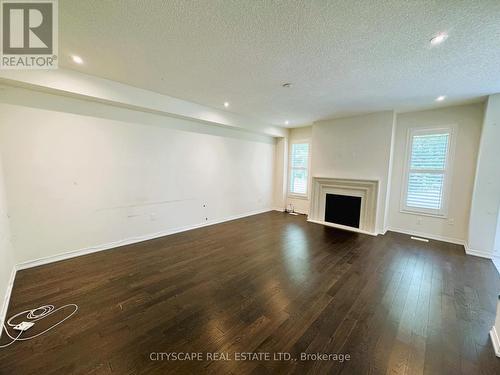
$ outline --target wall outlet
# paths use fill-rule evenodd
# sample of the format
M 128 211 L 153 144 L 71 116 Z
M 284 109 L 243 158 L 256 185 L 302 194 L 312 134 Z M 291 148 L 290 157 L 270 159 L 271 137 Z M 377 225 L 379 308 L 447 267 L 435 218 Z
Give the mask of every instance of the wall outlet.
M 448 225 L 454 225 L 454 220 L 455 219 L 452 218 L 448 219 Z
M 422 223 L 422 217 L 417 217 L 416 222 L 417 225 L 421 225 Z

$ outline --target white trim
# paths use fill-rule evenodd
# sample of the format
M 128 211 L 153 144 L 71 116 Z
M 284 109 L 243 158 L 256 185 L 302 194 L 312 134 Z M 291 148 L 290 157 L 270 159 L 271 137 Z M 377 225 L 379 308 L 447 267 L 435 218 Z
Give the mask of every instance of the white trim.
M 288 198 L 291 199 L 308 200 L 309 200 L 309 197 L 306 195 L 302 195 L 293 193 L 289 193 L 291 194 L 288 194 Z
M 335 228 L 349 231 L 359 233 L 365 234 L 373 236 L 377 236 L 377 233 L 373 233 L 368 231 L 363 230 L 353 227 L 332 223 L 323 221 L 311 219 L 307 219 L 307 221 L 312 223 L 319 224 Z
M 446 219 L 449 217 L 447 216 L 437 214 L 429 213 L 424 212 L 407 210 L 400 208 L 400 213 L 407 214 L 415 215 L 419 216 L 432 217 L 440 219 Z
M 409 128 L 407 134 L 405 161 L 402 177 L 403 177 L 400 201 L 400 212 L 409 214 L 430 216 L 447 219 L 448 215 L 449 199 L 453 174 L 454 159 L 457 134 L 457 125 L 449 125 L 447 126 L 425 128 L 419 127 Z M 407 206 L 406 201 L 408 189 L 408 180 L 411 168 L 410 167 L 411 155 L 413 147 L 413 136 L 418 135 L 439 134 L 444 132 L 449 133 L 448 146 L 445 162 L 445 167 L 443 171 L 439 171 L 443 176 L 443 181 L 442 204 L 440 210 L 422 208 Z M 437 171 L 423 169 L 422 172 L 434 173 L 438 173 Z
M 412 236 L 417 236 L 434 240 L 451 243 L 463 246 L 465 251 L 466 255 L 475 256 L 483 258 L 492 260 L 493 263 L 498 272 L 500 273 L 500 258 L 495 258 L 492 253 L 471 249 L 468 244 L 467 241 L 460 239 L 437 235 L 414 231 L 397 228 L 388 226 L 387 231 L 390 231 L 405 234 Z
M 455 238 L 438 235 L 421 232 L 403 229 L 390 226 L 387 229 L 387 231 L 398 232 L 396 233 L 406 234 L 412 236 L 416 236 L 439 241 L 451 243 L 461 245 L 465 247 L 466 243 L 464 240 Z
M 466 254 L 469 255 L 476 256 L 489 259 L 492 259 L 492 255 L 491 253 L 479 250 L 471 249 L 466 241 L 464 244 Z
M 437 218 L 446 219 L 448 218 L 448 214 L 446 213 L 441 214 L 424 211 L 424 210 L 428 210 L 423 208 L 422 209 L 416 208 L 414 209 L 400 208 L 400 213 L 416 215 L 421 216 L 433 217 Z
M 12 268 L 11 273 L 8 284 L 6 289 L 4 298 L 0 311 L 0 339 L 3 332 L 3 325 L 5 321 L 12 292 L 16 275 L 18 269 L 16 265 L 15 264 Z
M 123 246 L 137 243 L 177 233 L 208 226 L 221 223 L 246 217 L 266 212 L 273 211 L 272 207 L 260 210 L 254 211 L 248 213 L 232 216 L 217 220 L 168 230 L 151 234 L 129 238 L 108 243 L 71 251 L 63 252 L 58 254 L 29 261 L 23 262 L 17 265 L 17 269 L 21 270 L 35 267 L 92 253 L 111 249 Z
M 495 353 L 496 357 L 500 357 L 500 340 L 497 332 L 495 326 L 493 326 L 489 333 L 490 337 Z

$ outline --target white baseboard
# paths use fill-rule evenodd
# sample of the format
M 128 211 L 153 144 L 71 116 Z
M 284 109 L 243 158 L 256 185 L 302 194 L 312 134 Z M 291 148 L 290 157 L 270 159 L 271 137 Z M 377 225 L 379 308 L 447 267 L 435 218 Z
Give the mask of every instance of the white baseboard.
M 17 270 L 22 270 L 76 257 L 123 246 L 137 243 L 165 236 L 190 230 L 217 224 L 250 216 L 266 212 L 273 211 L 272 207 L 260 210 L 254 211 L 243 214 L 228 217 L 199 224 L 181 227 L 164 231 L 146 235 L 134 237 L 99 245 L 97 245 L 81 249 L 64 252 L 58 254 L 29 261 L 23 262 L 17 265 Z
M 495 353 L 497 357 L 500 357 L 500 339 L 496 330 L 496 329 L 494 325 L 490 331 L 490 337 Z
M 413 236 L 421 237 L 434 240 L 451 243 L 461 245 L 465 247 L 466 242 L 464 240 L 443 236 L 432 234 L 421 232 L 409 230 L 389 226 L 386 230 L 387 231 L 391 231 L 408 235 Z
M 472 249 L 468 246 L 468 242 L 464 244 L 466 254 L 474 256 L 476 256 L 484 258 L 490 259 L 494 258 L 492 256 L 493 254 L 488 252 L 477 250 Z
M 156 233 L 140 236 L 130 238 L 90 247 L 61 253 L 54 255 L 24 262 L 13 266 L 12 272 L 9 281 L 0 312 L 0 327 L 3 327 L 3 322 L 5 321 L 16 274 L 18 270 L 22 270 L 47 264 L 80 256 L 141 242 L 165 236 L 190 230 L 217 224 L 246 217 L 274 210 L 271 207 L 266 209 L 258 210 L 239 215 L 235 215 L 228 217 L 199 224 L 172 229 Z M 0 338 L 3 331 L 3 328 L 0 333 Z
M 491 254 L 489 253 L 484 252 L 476 250 L 471 249 L 467 247 L 466 248 L 466 254 L 470 255 L 484 258 L 491 259 Z
M 307 219 L 308 222 L 310 222 L 327 226 L 339 229 L 341 229 L 353 232 L 365 234 L 373 236 L 377 236 L 377 233 L 370 232 L 356 228 L 351 227 L 338 224 L 331 223 L 323 221 L 315 220 L 311 219 Z
M 7 318 L 6 316 L 14 283 L 15 278 L 17 271 L 17 266 L 14 265 L 12 268 L 11 273 L 7 287 L 2 305 L 0 311 L 0 338 L 1 338 L 3 331 L 3 327 L 4 323 Z
M 500 257 L 495 257 L 492 253 L 471 249 L 468 245 L 468 243 L 464 240 L 447 237 L 420 232 L 414 231 L 410 231 L 398 228 L 393 227 L 389 227 L 384 230 L 391 231 L 409 235 L 412 236 L 416 236 L 434 240 L 436 240 L 456 244 L 464 246 L 465 252 L 468 255 L 480 257 L 492 260 L 493 263 L 499 273 L 500 273 Z

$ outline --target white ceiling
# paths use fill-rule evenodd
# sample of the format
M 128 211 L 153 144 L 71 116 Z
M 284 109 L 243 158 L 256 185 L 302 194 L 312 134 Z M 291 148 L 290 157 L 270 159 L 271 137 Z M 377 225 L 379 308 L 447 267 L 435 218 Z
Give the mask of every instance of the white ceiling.
M 390 109 L 402 111 L 463 103 L 500 91 L 500 0 L 459 0 L 411 1 L 393 0 L 363 1 L 327 0 L 305 1 L 212 0 L 208 1 L 162 0 L 59 0 L 60 66 L 217 108 L 223 108 L 223 101 L 231 102 L 229 110 L 280 126 L 290 119 L 290 126 L 310 123 L 316 120 Z M 449 32 L 448 41 L 431 49 L 429 41 L 437 32 Z M 80 55 L 86 63 L 81 66 L 76 65 L 68 58 L 72 54 Z M 447 95 L 447 101 L 438 104 L 432 101 L 439 95 Z M 287 81 L 293 83 L 292 88 L 286 89 L 280 86 Z

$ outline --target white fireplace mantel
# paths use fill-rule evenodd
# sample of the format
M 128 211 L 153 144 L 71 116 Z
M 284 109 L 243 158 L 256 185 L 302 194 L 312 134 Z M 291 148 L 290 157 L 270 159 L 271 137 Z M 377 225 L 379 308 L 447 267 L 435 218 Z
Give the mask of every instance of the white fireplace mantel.
M 334 227 L 377 236 L 376 227 L 378 192 L 379 181 L 366 179 L 351 179 L 324 177 L 313 177 L 309 216 L 308 221 Z M 324 221 L 325 210 L 326 194 L 335 194 L 361 197 L 360 227 L 356 228 L 327 222 Z

